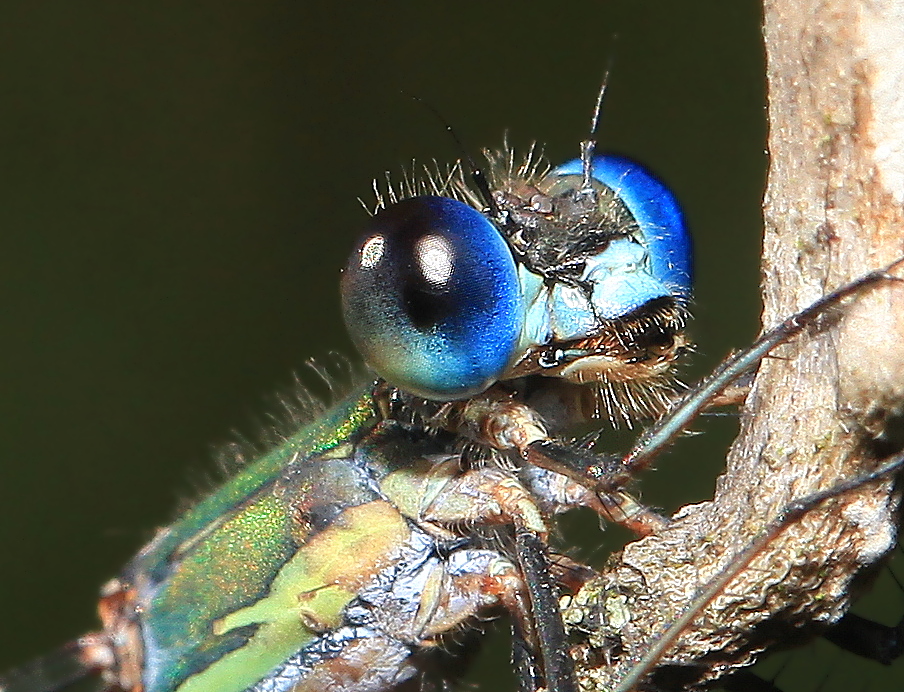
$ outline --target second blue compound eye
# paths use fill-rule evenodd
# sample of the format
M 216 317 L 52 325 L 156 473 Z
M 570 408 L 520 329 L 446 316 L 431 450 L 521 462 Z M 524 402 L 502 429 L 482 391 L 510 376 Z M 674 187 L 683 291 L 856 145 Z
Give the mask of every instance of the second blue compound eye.
M 614 191 L 623 202 L 639 226 L 643 239 L 643 244 L 649 250 L 652 273 L 675 296 L 688 299 L 692 291 L 692 241 L 679 205 L 672 192 L 649 171 L 638 163 L 617 155 L 594 156 L 592 173 L 594 178 Z M 553 175 L 580 175 L 582 170 L 581 159 L 575 159 L 553 170 Z
M 354 249 L 342 278 L 343 315 L 350 335 L 367 363 L 385 380 L 413 394 L 435 400 L 459 400 L 484 390 L 503 374 L 513 356 L 522 328 L 524 308 L 515 262 L 505 241 L 485 216 L 463 203 L 446 197 L 425 196 L 403 200 L 377 212 Z

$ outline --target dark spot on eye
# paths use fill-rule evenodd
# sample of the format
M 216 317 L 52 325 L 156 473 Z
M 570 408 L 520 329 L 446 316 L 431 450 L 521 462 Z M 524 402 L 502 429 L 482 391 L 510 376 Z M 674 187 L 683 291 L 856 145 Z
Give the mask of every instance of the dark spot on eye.
M 403 297 L 406 313 L 414 327 L 423 332 L 428 332 L 448 318 L 455 308 L 448 296 L 438 291 L 425 289 L 421 286 L 409 286 L 403 293 Z

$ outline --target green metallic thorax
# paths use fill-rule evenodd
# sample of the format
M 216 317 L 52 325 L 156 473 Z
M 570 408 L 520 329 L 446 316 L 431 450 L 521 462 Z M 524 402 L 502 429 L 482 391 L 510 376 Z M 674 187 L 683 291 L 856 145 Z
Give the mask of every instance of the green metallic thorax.
M 359 390 L 244 469 L 153 540 L 105 590 L 100 612 L 116 658 L 115 681 L 127 692 L 297 692 L 389 690 L 431 668 L 430 656 L 442 653 L 443 638 L 469 620 L 484 617 L 500 606 L 515 612 L 525 597 L 519 569 L 489 540 L 456 532 L 458 524 L 518 526 L 546 535 L 544 519 L 526 489 L 509 472 L 494 465 L 463 468 L 455 437 L 381 417 L 387 405 L 371 385 Z
M 335 626 L 342 608 L 356 594 L 358 575 L 367 576 L 384 561 L 407 530 L 400 515 L 362 486 L 346 459 L 358 439 L 369 432 L 378 419 L 370 388 L 358 391 L 243 470 L 154 539 L 127 568 L 123 581 L 135 592 L 144 649 L 143 676 L 146 692 L 242 691 L 315 638 L 318 630 Z M 322 499 L 345 509 L 343 521 L 318 528 L 305 519 L 305 503 L 315 506 Z M 345 555 L 358 555 L 358 564 L 353 566 Z M 299 602 L 299 594 L 308 594 L 307 602 Z

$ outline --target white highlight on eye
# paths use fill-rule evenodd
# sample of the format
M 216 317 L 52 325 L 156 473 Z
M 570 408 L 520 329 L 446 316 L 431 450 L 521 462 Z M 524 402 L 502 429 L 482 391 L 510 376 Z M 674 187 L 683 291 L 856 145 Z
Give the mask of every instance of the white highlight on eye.
M 366 240 L 360 252 L 360 264 L 362 269 L 371 269 L 379 263 L 383 256 L 385 248 L 385 239 L 383 235 L 374 235 Z
M 448 282 L 454 270 L 454 249 L 448 239 L 440 235 L 430 234 L 422 237 L 416 242 L 415 253 L 417 263 L 423 276 L 429 283 L 440 286 Z

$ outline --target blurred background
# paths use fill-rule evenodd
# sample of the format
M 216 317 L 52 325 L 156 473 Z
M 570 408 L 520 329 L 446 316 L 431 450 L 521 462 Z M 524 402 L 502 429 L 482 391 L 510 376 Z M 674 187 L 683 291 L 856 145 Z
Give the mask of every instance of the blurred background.
M 566 13 L 533 4 L 499 4 L 211 2 L 102 3 L 6 2 L 0 9 L 0 449 L 0 671 L 95 627 L 96 592 L 154 533 L 217 478 L 212 451 L 240 435 L 254 440 L 277 391 L 291 387 L 293 373 L 318 386 L 303 364 L 333 352 L 353 354 L 340 318 L 337 276 L 366 217 L 356 198 L 371 202 L 371 180 L 418 159 L 452 162 L 459 154 L 433 115 L 405 95 L 417 94 L 444 113 L 471 151 L 500 145 L 505 131 L 516 147 L 540 140 L 554 164 L 576 156 L 607 61 L 615 57 L 600 130 L 601 149 L 626 154 L 646 164 L 673 188 L 686 210 L 697 248 L 697 285 L 692 336 L 700 348 L 685 373 L 689 381 L 708 371 L 727 352 L 750 342 L 758 330 L 760 203 L 766 170 L 763 59 L 758 2 L 640 0 L 571 2 Z M 707 434 L 683 441 L 641 485 L 645 500 L 668 510 L 708 497 L 736 424 L 725 418 L 701 423 Z M 511 689 L 503 635 L 476 662 L 468 682 L 490 679 Z M 782 689 L 815 689 L 825 675 L 847 675 L 848 663 L 818 664 L 805 650 L 802 682 L 780 676 Z M 885 611 L 904 612 L 904 599 L 892 588 Z M 596 531 L 595 518 L 577 518 L 585 530 Z

